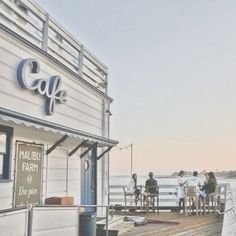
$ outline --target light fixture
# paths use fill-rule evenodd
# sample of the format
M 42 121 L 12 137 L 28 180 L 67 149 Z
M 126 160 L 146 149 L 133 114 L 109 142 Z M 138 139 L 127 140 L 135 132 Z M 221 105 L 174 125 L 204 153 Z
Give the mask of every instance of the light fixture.
M 106 110 L 106 113 L 110 116 L 112 116 L 112 114 L 110 110 Z

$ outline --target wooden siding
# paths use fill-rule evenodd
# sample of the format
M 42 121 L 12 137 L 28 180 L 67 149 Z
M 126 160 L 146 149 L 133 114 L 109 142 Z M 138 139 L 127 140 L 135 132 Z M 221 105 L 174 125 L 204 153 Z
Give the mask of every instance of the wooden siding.
M 14 207 L 12 206 L 13 198 L 13 181 L 11 182 L 1 182 L 0 193 L 0 199 L 1 205 L 0 210 L 3 209 L 8 209 Z
M 56 123 L 93 134 L 102 136 L 103 102 L 103 98 L 94 92 L 85 87 L 78 79 L 67 73 L 44 57 L 43 57 L 30 49 L 21 45 L 20 42 L 8 37 L 1 32 L 0 35 L 0 54 L 2 55 L 0 59 L 0 81 L 1 85 L 0 90 L 0 94 L 1 106 L 5 108 Z M 16 79 L 16 70 L 20 61 L 25 58 L 33 58 L 37 58 L 40 62 L 41 72 L 33 78 L 48 78 L 53 75 L 60 75 L 62 78 L 62 89 L 66 90 L 68 94 L 67 104 L 56 104 L 54 116 L 45 116 L 44 109 L 45 98 L 40 95 L 35 95 L 34 92 L 21 89 L 18 85 Z
M 42 203 L 44 203 L 44 199 L 48 197 L 59 196 L 74 196 L 74 204 L 80 204 L 80 200 L 81 172 L 80 168 L 81 168 L 80 150 L 68 158 L 68 153 L 74 149 L 82 140 L 71 138 L 68 143 L 62 144 L 47 156 L 45 154 L 44 157 L 42 187 Z M 1 204 L 0 209 L 8 209 L 13 207 L 14 172 L 15 164 L 15 146 L 17 140 L 36 143 L 43 144 L 45 150 L 53 144 L 62 136 L 51 132 L 46 132 L 42 130 L 38 130 L 32 127 L 26 127 L 23 125 L 18 125 L 10 122 L 8 123 L 0 122 L 0 124 L 8 125 L 14 128 L 14 137 L 12 145 L 11 170 L 11 181 L 7 182 L 1 182 L 0 195 Z M 97 178 L 98 184 L 97 192 L 98 196 L 98 204 L 107 204 L 107 200 L 103 203 L 104 198 L 103 195 L 105 191 L 101 187 L 102 185 L 107 186 L 107 178 L 104 177 L 105 173 L 101 167 L 102 163 L 102 159 L 99 160 L 98 174 Z M 105 178 L 105 183 L 103 183 L 103 178 Z M 107 199 L 107 190 L 105 199 Z
M 46 197 L 59 196 L 66 196 L 66 195 L 74 197 L 74 203 L 79 205 L 80 201 L 80 172 L 81 174 L 80 167 L 80 158 L 79 156 L 80 152 L 68 158 L 68 150 L 62 149 L 57 148 L 57 149 L 53 151 L 51 155 L 48 156 L 47 167 L 48 176 L 47 179 L 47 190 Z
M 0 0 L 0 79 L 0 107 L 4 108 L 46 121 L 94 135 L 108 137 L 109 125 L 108 121 L 109 115 L 104 111 L 108 109 L 112 99 L 106 95 L 106 86 L 102 88 L 99 84 L 107 81 L 107 67 L 76 39 L 57 23 L 42 9 L 37 4 L 30 0 L 22 0 L 18 1 L 8 0 Z M 62 196 L 69 195 L 74 196 L 75 204 L 80 204 L 80 163 L 79 152 L 68 158 L 68 152 L 72 150 L 82 140 L 70 137 L 70 142 L 61 145 L 48 156 L 44 155 L 42 198 L 43 202 L 45 198 L 53 196 Z M 17 67 L 21 61 L 27 58 L 34 58 L 38 60 L 40 64 L 40 73 L 37 75 L 29 75 L 29 79 L 44 78 L 48 79 L 54 75 L 60 75 L 62 79 L 62 85 L 61 89 L 66 90 L 68 94 L 67 103 L 63 104 L 56 104 L 55 109 L 55 113 L 51 116 L 46 116 L 44 111 L 45 101 L 44 97 L 31 91 L 25 90 L 19 87 L 16 76 Z M 0 193 L 1 209 L 4 209 L 13 207 L 14 173 L 15 142 L 18 140 L 44 144 L 45 150 L 52 145 L 61 137 L 61 134 L 56 134 L 42 130 L 38 130 L 33 127 L 27 127 L 22 124 L 15 124 L 10 121 L 0 121 L 4 125 L 8 125 L 14 127 L 14 137 L 12 149 L 11 168 L 12 182 L 1 183 Z M 103 187 L 108 185 L 106 176 L 108 168 L 103 158 L 99 161 L 98 186 L 98 204 L 104 203 Z M 48 35 L 45 40 L 45 31 L 48 30 Z M 80 76 L 84 76 L 82 80 Z
M 77 152 L 72 156 L 68 158 L 68 195 L 74 197 L 74 203 L 78 205 L 79 203 L 80 205 L 80 188 L 81 182 L 80 184 L 81 178 L 81 173 L 80 168 L 81 164 L 80 159 L 80 152 Z

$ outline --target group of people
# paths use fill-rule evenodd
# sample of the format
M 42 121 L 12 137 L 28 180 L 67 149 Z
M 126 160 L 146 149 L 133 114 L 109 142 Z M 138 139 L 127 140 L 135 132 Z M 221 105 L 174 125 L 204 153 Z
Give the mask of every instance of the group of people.
M 185 195 L 185 188 L 188 186 L 192 186 L 196 187 L 197 194 L 198 194 L 200 199 L 203 200 L 209 196 L 209 194 L 214 193 L 216 188 L 217 182 L 215 176 L 213 172 L 209 172 L 205 173 L 205 180 L 202 182 L 200 178 L 198 176 L 198 172 L 196 171 L 194 171 L 192 176 L 189 178 L 188 179 L 184 177 L 185 174 L 183 170 L 181 170 L 178 175 L 178 189 L 177 196 L 179 199 L 179 213 L 182 214 L 184 209 L 185 209 L 184 201 Z
M 150 177 L 146 180 L 145 185 L 144 198 L 144 202 L 148 200 L 147 199 L 145 196 L 148 196 L 148 194 L 156 194 L 157 192 L 157 186 L 158 188 L 157 180 L 155 180 L 153 176 L 153 172 L 149 172 L 148 176 Z M 140 195 L 141 191 L 137 184 L 137 174 L 135 173 L 131 175 L 133 176 L 132 177 L 130 181 L 128 187 L 127 185 L 126 191 L 130 193 L 134 193 L 135 195 L 135 202 L 139 201 L 140 199 Z
M 205 180 L 202 182 L 200 178 L 198 176 L 198 172 L 194 171 L 192 176 L 188 178 L 185 177 L 185 174 L 183 170 L 181 170 L 178 175 L 178 187 L 177 196 L 179 200 L 179 213 L 182 214 L 185 208 L 185 200 L 184 202 L 185 196 L 185 188 L 188 186 L 192 186 L 196 187 L 197 194 L 198 194 L 200 199 L 203 200 L 209 196 L 209 194 L 214 193 L 217 183 L 215 176 L 213 172 L 209 172 L 205 173 Z M 145 184 L 144 199 L 144 203 L 147 199 L 148 194 L 156 194 L 158 190 L 158 185 L 157 181 L 153 177 L 153 172 L 149 172 L 148 177 L 149 175 L 149 179 L 146 180 Z M 134 173 L 126 189 L 126 191 L 135 195 L 135 202 L 139 201 L 140 199 L 140 195 L 141 191 L 137 184 L 137 175 L 138 174 Z

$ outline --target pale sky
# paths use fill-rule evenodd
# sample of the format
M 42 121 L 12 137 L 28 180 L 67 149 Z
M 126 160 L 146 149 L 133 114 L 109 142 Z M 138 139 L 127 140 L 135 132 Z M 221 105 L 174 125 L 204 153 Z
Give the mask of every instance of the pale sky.
M 113 114 L 111 118 L 111 138 L 119 141 L 121 146 L 134 145 L 134 173 L 145 174 L 152 170 L 155 174 L 168 174 L 181 169 L 186 170 L 231 170 L 236 169 L 236 46 L 236 0 L 85 0 L 36 0 L 40 5 L 56 20 L 75 36 L 91 51 L 109 67 L 109 94 L 114 100 L 111 109 Z M 124 150 L 114 148 L 110 154 L 111 162 L 111 174 L 130 174 L 130 149 Z

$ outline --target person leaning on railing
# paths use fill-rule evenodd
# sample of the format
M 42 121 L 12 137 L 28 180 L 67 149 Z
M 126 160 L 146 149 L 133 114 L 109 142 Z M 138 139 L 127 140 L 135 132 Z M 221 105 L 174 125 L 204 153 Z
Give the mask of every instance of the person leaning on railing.
M 208 195 L 215 192 L 216 187 L 217 183 L 215 176 L 213 172 L 210 172 L 208 173 L 209 177 L 207 183 L 204 185 L 206 193 L 206 195 Z
M 198 176 L 198 172 L 196 171 L 194 171 L 192 176 L 188 178 L 187 182 L 187 186 L 192 186 L 196 187 L 196 190 L 199 196 L 201 193 L 201 188 L 202 184 L 200 178 Z
M 196 171 L 194 171 L 192 176 L 188 178 L 187 182 L 187 186 L 188 186 L 192 187 L 191 186 L 196 188 L 196 191 L 197 197 L 201 199 L 202 197 L 204 200 L 205 194 L 205 193 L 202 189 L 201 187 L 202 185 L 200 178 L 198 176 L 198 172 Z M 192 210 L 196 208 L 195 204 L 192 198 L 192 207 L 191 205 Z
M 179 200 L 179 214 L 182 214 L 185 209 L 185 202 L 184 200 L 185 196 L 185 188 L 187 184 L 187 180 L 184 176 L 184 172 L 185 171 L 181 170 L 178 175 L 178 187 L 177 196 Z
M 208 198 L 211 194 L 215 192 L 216 187 L 217 183 L 217 181 L 213 172 L 209 172 L 208 175 L 207 181 L 205 182 L 204 183 L 202 190 L 204 190 L 206 195 L 206 201 L 210 200 Z

